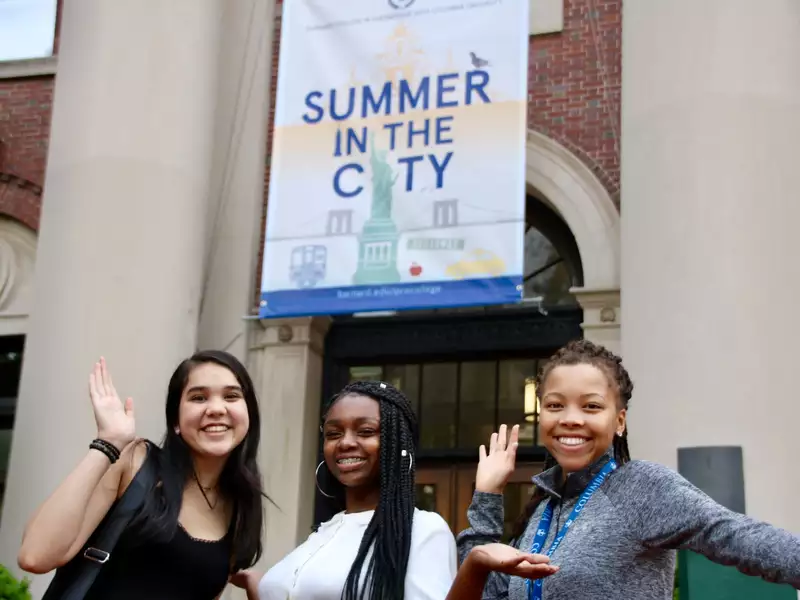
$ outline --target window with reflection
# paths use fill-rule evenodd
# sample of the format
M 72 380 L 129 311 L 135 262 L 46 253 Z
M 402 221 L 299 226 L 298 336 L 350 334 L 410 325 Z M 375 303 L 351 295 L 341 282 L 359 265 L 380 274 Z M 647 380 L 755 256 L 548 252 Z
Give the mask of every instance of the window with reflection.
M 563 221 L 546 203 L 532 195 L 528 195 L 526 202 L 525 247 L 523 277 L 525 299 L 540 298 L 542 306 L 573 306 L 577 304 L 575 297 L 569 292 L 570 288 L 583 285 L 583 276 L 577 244 L 569 228 Z
M 435 451 L 474 449 L 487 442 L 492 432 L 496 431 L 500 424 L 520 424 L 520 443 L 529 446 L 538 445 L 538 404 L 536 400 L 534 378 L 544 359 L 505 359 L 497 360 L 351 366 L 349 370 L 350 380 L 376 379 L 389 382 L 403 391 L 408 397 L 419 419 L 421 449 Z

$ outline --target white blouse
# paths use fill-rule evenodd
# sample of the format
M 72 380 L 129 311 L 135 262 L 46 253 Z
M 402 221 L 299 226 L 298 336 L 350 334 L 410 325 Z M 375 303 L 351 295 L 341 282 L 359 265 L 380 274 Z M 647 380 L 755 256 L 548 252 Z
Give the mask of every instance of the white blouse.
M 259 600 L 340 600 L 348 574 L 356 557 L 364 532 L 375 511 L 366 511 L 352 514 L 340 513 L 322 525 L 301 545 L 268 571 L 259 583 Z M 436 513 L 415 509 L 409 559 L 405 583 L 405 600 L 443 600 L 447 595 L 457 571 L 457 555 L 455 539 L 444 519 Z

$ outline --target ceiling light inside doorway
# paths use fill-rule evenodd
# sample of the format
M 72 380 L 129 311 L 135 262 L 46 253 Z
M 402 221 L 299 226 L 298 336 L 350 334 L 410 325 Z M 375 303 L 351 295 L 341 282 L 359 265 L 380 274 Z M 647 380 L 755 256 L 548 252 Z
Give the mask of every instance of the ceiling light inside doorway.
M 524 404 L 525 422 L 533 423 L 539 412 L 539 401 L 536 395 L 536 387 L 535 378 L 531 377 L 525 378 L 524 397 Z

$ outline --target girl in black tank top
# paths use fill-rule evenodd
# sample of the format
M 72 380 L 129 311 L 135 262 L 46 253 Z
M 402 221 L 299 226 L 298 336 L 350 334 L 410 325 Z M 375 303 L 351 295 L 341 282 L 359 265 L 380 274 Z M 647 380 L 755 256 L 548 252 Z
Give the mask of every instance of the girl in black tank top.
M 86 457 L 28 522 L 18 558 L 21 568 L 33 573 L 45 573 L 64 565 L 84 550 L 87 540 L 134 479 L 146 460 L 156 474 L 156 482 L 99 573 L 86 600 L 213 600 L 223 592 L 231 574 L 255 564 L 262 552 L 262 496 L 260 475 L 256 462 L 260 429 L 258 403 L 250 376 L 238 359 L 224 352 L 205 350 L 180 363 L 169 383 L 166 405 L 167 432 L 161 448 L 145 440 L 136 441 L 132 400 L 121 403 L 102 357 L 90 375 L 90 397 L 99 431 Z
M 209 540 L 194 538 L 179 525 L 172 539 L 166 543 L 147 543 L 135 546 L 123 539 L 113 553 L 112 559 L 105 565 L 86 600 L 140 600 L 145 598 L 155 600 L 192 600 L 200 598 L 215 598 L 225 586 L 229 577 L 229 562 L 232 551 L 232 530 L 219 540 Z

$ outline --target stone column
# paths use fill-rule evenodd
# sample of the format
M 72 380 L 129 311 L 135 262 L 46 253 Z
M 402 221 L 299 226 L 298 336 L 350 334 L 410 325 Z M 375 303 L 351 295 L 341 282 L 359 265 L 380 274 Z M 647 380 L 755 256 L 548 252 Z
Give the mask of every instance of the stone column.
M 80 1 L 64 3 L 58 72 L 36 266 L 34 292 L 0 533 L 0 562 L 14 570 L 23 527 L 36 506 L 48 496 L 84 454 L 96 430 L 87 395 L 87 378 L 93 363 L 102 354 L 108 359 L 119 393 L 135 397 L 138 434 L 159 440 L 164 430 L 164 401 L 169 376 L 177 364 L 195 349 L 216 101 L 217 69 L 224 0 L 181 0 L 137 2 Z M 39 598 L 50 577 L 36 578 L 32 595 Z
M 266 492 L 280 509 L 266 502 L 265 552 L 259 568 L 266 569 L 276 563 L 308 536 L 311 530 L 315 493 L 314 475 L 319 441 L 323 341 L 330 322 L 328 318 L 269 319 L 254 324 L 249 360 L 249 369 L 253 375 L 260 402 L 262 427 L 261 431 L 260 462 Z
M 620 325 L 621 321 L 620 298 L 620 289 L 606 289 L 574 288 L 570 291 L 576 298 L 583 309 L 584 315 L 582 326 L 585 338 L 595 343 L 600 344 L 617 354 L 621 355 L 621 336 Z
M 269 123 L 273 36 L 275 25 L 275 0 L 239 0 L 227 4 L 222 24 L 223 32 L 222 50 L 219 59 L 219 87 L 208 223 L 207 260 L 203 277 L 203 296 L 198 334 L 198 347 L 224 349 L 245 361 L 247 348 L 247 321 L 243 318 L 257 302 L 256 287 L 261 282 L 257 271 L 264 199 L 265 161 Z
M 800 294 L 800 236 L 796 235 L 800 214 L 797 144 L 800 134 L 800 11 L 793 0 L 705 0 L 665 0 L 654 2 L 626 2 L 623 7 L 622 172 L 622 348 L 636 386 L 630 417 L 632 454 L 676 467 L 677 448 L 704 446 L 742 446 L 747 513 L 800 534 L 799 492 L 796 443 L 800 409 L 797 399 L 797 341 L 800 337 L 796 300 Z

